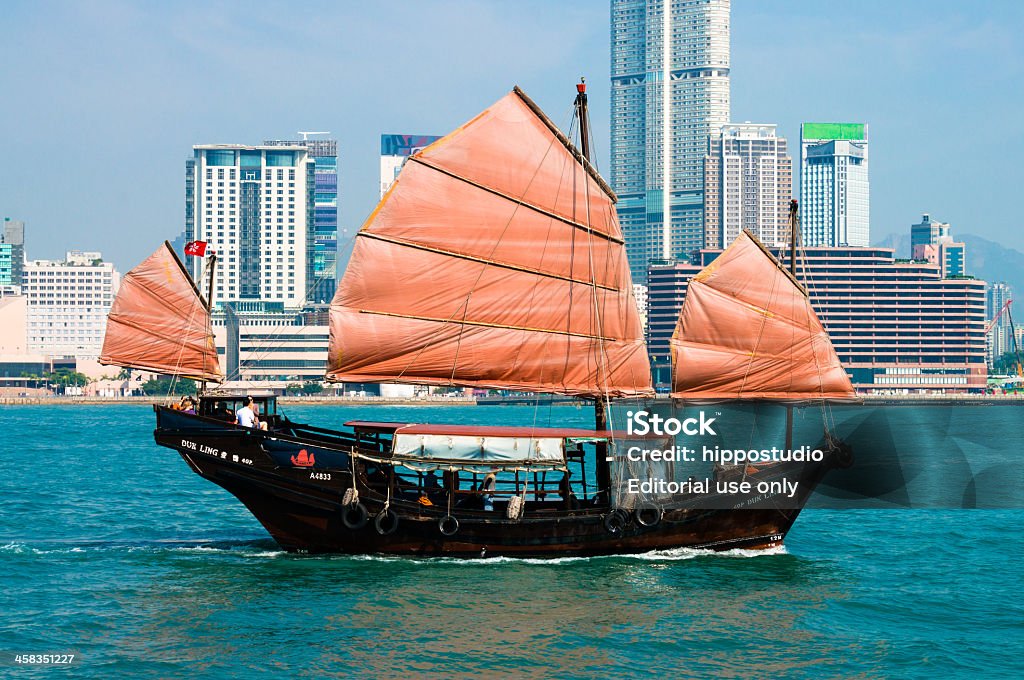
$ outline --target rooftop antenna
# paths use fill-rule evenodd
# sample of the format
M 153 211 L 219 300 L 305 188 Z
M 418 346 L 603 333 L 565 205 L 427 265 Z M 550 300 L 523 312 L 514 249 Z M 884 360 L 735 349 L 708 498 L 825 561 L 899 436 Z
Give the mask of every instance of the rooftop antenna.
M 332 134 L 328 131 L 298 131 L 297 134 L 301 135 L 304 141 L 308 141 L 308 135 L 325 135 Z

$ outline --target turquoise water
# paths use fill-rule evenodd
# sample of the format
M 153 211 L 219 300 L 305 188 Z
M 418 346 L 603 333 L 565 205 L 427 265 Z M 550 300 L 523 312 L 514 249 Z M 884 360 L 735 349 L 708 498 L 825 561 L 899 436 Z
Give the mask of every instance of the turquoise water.
M 813 677 L 1019 677 L 1024 671 L 1024 608 L 1019 591 L 1024 580 L 1024 510 L 809 509 L 800 517 L 783 550 L 772 554 L 680 552 L 594 559 L 469 561 L 293 556 L 281 552 L 252 517 L 229 494 L 194 475 L 176 453 L 152 444 L 153 413 L 144 406 L 0 407 L 2 480 L 0 484 L 0 664 L 0 676 L 10 673 L 12 654 L 76 653 L 71 672 L 81 677 L 364 677 L 416 675 L 570 677 L 646 676 Z M 586 425 L 590 414 L 570 407 L 395 408 L 291 407 L 291 416 L 329 426 L 353 418 Z M 16 667 L 16 677 L 52 676 L 56 669 Z

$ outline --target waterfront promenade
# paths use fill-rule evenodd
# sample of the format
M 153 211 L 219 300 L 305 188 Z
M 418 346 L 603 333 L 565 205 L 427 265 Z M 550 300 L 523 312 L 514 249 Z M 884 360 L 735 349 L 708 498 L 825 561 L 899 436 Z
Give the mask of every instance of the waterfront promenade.
M 393 398 L 369 396 L 280 396 L 278 402 L 284 404 L 325 405 L 427 406 L 528 405 L 571 404 L 579 401 L 570 397 L 543 395 L 512 395 L 506 396 L 466 397 L 433 396 L 420 398 Z M 858 394 L 858 400 L 865 405 L 1024 405 L 1024 393 L 1004 394 Z M 178 397 L 144 396 L 118 397 L 50 396 L 11 397 L 0 396 L 0 405 L 91 405 L 114 404 L 140 404 L 176 402 Z M 667 396 L 657 396 L 656 402 L 671 401 Z
M 437 396 L 405 399 L 368 396 L 280 396 L 277 401 L 282 404 L 331 405 L 375 405 L 379 406 L 414 405 L 431 406 L 464 405 L 476 405 L 475 398 Z M 33 396 L 31 397 L 0 397 L 0 405 L 92 405 L 117 404 L 143 404 L 177 402 L 180 398 L 175 396 L 90 397 L 82 396 Z

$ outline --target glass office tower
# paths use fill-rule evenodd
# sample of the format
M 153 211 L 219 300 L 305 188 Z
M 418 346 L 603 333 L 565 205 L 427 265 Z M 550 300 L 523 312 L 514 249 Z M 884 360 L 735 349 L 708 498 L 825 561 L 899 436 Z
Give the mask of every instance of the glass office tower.
M 687 259 L 704 245 L 704 163 L 710 136 L 730 119 L 730 0 L 611 0 L 611 185 L 619 197 L 618 210 L 634 281 L 645 283 L 650 260 Z

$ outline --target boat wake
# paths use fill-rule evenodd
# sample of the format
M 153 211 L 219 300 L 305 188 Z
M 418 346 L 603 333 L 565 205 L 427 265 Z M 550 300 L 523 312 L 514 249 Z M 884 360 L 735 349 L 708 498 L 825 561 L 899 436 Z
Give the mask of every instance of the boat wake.
M 121 541 L 73 540 L 37 542 L 10 541 L 0 546 L 0 553 L 28 555 L 50 555 L 116 552 L 139 553 L 165 553 L 271 559 L 279 558 L 309 560 L 344 560 L 366 562 L 387 562 L 426 566 L 438 564 L 483 565 L 516 564 L 539 565 L 553 565 L 606 560 L 629 560 L 653 562 L 683 561 L 700 558 L 755 558 L 788 554 L 784 546 L 760 550 L 738 549 L 715 551 L 708 549 L 681 548 L 649 551 L 645 553 L 579 557 L 535 558 L 522 558 L 503 556 L 471 558 L 437 557 L 420 557 L 389 555 L 300 554 L 283 551 L 270 539 L 233 540 L 215 539 L 164 539 L 137 541 L 125 540 Z
M 144 540 L 91 540 L 71 539 L 33 542 L 29 541 L 10 541 L 0 545 L 0 553 L 31 555 L 48 555 L 96 553 L 173 553 L 218 554 L 257 558 L 283 556 L 289 553 L 278 548 L 272 540 L 266 539 L 237 540 L 217 539 L 166 539 Z
M 573 556 L 553 558 L 523 558 L 503 556 L 474 558 L 432 557 L 418 557 L 379 555 L 333 556 L 356 561 L 365 561 L 398 562 L 425 565 L 438 564 L 493 565 L 508 563 L 538 565 L 551 565 L 612 560 L 630 560 L 654 562 L 682 561 L 700 558 L 749 558 L 775 556 L 789 554 L 783 545 L 763 550 L 735 549 L 724 551 L 715 551 L 708 549 L 680 548 L 661 550 L 655 550 L 643 553 L 577 557 Z

